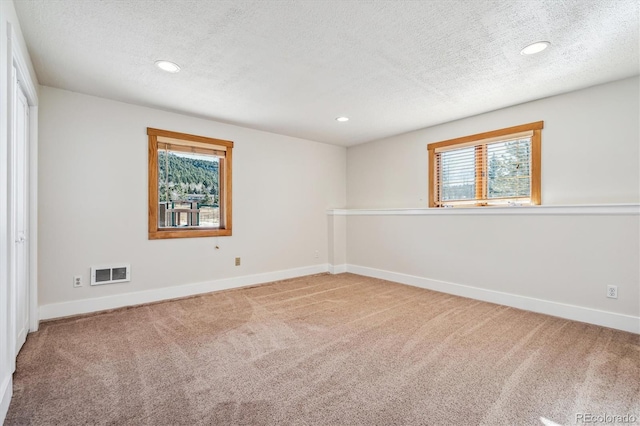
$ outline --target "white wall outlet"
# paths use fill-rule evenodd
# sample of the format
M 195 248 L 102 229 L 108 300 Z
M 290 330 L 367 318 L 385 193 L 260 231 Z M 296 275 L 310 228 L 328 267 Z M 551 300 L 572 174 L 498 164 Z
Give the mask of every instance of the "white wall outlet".
M 314 256 L 317 260 L 319 257 L 319 252 L 320 251 L 316 250 Z
M 73 277 L 73 288 L 82 287 L 82 276 L 78 275 Z
M 617 299 L 618 297 L 618 290 L 617 286 L 613 285 L 608 285 L 607 288 L 607 297 Z

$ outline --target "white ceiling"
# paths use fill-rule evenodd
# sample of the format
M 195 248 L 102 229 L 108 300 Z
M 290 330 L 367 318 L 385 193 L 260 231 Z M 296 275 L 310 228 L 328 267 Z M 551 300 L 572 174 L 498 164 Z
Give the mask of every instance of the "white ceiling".
M 639 5 L 637 0 L 545 0 L 313 1 L 109 0 L 14 0 L 16 8 L 40 84 L 116 100 L 199 116 L 249 127 L 344 146 L 353 145 L 569 91 L 639 74 Z M 552 47 L 536 56 L 521 56 L 522 47 L 539 40 L 550 40 Z M 183 69 L 175 75 L 162 72 L 153 65 L 158 58 L 177 62 Z M 334 119 L 342 114 L 352 119 L 346 123 L 337 123 Z

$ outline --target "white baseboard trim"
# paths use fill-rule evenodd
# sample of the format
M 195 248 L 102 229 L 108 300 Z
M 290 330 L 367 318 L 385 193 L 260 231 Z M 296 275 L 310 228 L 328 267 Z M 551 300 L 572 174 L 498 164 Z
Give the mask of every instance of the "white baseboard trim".
M 4 421 L 8 412 L 8 411 L 12 396 L 12 375 L 10 374 L 4 378 L 2 383 L 0 386 L 0 425 L 4 424 Z
M 95 312 L 177 298 L 264 283 L 315 274 L 329 272 L 328 264 L 320 264 L 310 266 L 251 275 L 214 280 L 210 281 L 156 289 L 95 298 L 43 305 L 39 307 L 39 316 L 41 320 L 65 317 L 75 315 Z
M 212 292 L 327 272 L 334 274 L 347 272 L 391 281 L 460 296 L 554 316 L 603 326 L 640 334 L 640 317 L 614 313 L 583 307 L 458 284 L 395 272 L 348 264 L 336 265 L 320 264 L 311 266 L 183 285 L 96 298 L 79 300 L 39 306 L 39 317 L 43 320 L 95 312 Z
M 347 264 L 333 265 L 329 264 L 329 273 L 334 274 L 338 274 L 347 272 Z
M 453 283 L 367 267 L 348 264 L 347 271 L 356 274 L 400 283 L 445 293 L 503 305 L 558 317 L 607 327 L 640 334 L 640 317 L 621 314 L 534 298 Z

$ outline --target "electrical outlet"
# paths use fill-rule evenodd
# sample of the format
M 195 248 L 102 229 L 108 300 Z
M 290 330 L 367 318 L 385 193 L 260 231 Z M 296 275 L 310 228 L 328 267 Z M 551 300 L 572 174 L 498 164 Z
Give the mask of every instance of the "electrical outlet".
M 319 258 L 319 252 L 317 249 L 315 252 L 315 257 L 316 259 Z
M 241 264 L 241 259 L 240 257 L 236 257 L 235 260 L 235 266 L 240 266 Z
M 618 290 L 617 286 L 613 285 L 608 285 L 607 288 L 607 297 L 617 299 L 618 297 Z
M 73 287 L 77 288 L 78 287 L 82 287 L 82 276 L 74 276 L 73 281 Z

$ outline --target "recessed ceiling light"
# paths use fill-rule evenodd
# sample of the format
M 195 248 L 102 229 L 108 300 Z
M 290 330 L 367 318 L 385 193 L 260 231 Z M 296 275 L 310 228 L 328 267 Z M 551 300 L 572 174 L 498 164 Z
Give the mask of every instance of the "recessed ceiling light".
M 335 120 L 339 122 L 345 122 L 349 121 L 349 118 L 348 117 L 340 116 L 342 117 L 337 117 Z
M 163 60 L 159 60 L 155 62 L 155 65 L 159 68 L 167 72 L 174 73 L 176 73 L 180 71 L 180 66 L 175 63 L 169 61 Z
M 521 55 L 530 55 L 538 53 L 546 49 L 550 44 L 550 42 L 544 41 L 541 41 L 530 44 L 521 50 Z

